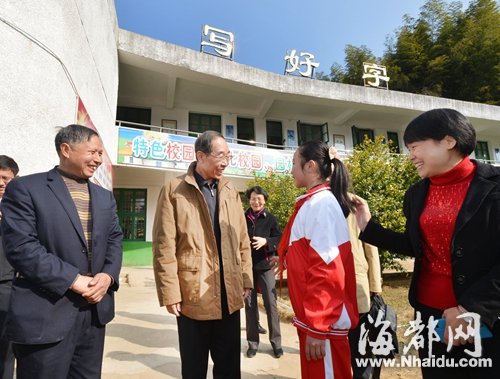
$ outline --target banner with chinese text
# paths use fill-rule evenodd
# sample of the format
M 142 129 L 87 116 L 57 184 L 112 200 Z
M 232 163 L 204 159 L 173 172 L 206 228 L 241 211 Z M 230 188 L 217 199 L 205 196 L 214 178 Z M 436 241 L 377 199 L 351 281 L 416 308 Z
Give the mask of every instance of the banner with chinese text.
M 191 162 L 195 160 L 194 142 L 196 138 L 192 137 L 121 127 L 119 128 L 118 163 L 123 164 L 176 169 L 185 171 Z M 232 156 L 230 164 L 225 170 L 225 174 L 245 177 L 262 176 L 268 172 L 283 173 L 290 173 L 292 165 L 293 151 L 267 149 L 237 144 L 228 143 Z

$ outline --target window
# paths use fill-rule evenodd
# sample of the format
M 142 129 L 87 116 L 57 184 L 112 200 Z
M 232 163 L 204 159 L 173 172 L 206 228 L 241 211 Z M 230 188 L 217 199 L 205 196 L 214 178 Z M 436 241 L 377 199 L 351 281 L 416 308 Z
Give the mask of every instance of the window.
M 397 132 L 387 132 L 387 139 L 392 142 L 391 145 L 391 151 L 398 154 L 400 153 L 399 141 Z
M 283 149 L 283 136 L 282 123 L 278 121 L 266 121 L 266 132 L 267 144 L 277 145 L 279 146 L 268 146 L 268 148 Z
M 369 129 L 362 129 L 355 127 L 357 126 L 352 126 L 353 141 L 353 145 L 355 146 L 362 143 L 364 141 L 365 137 L 371 139 L 373 142 L 374 138 L 374 134 L 373 130 Z
M 237 137 L 239 144 L 251 145 L 255 145 L 255 143 L 245 142 L 245 141 L 255 141 L 255 135 L 254 120 L 249 118 L 245 118 L 237 117 Z M 246 140 L 242 142 L 241 140 Z
M 300 120 L 297 122 L 298 140 L 299 145 L 309 141 L 316 140 L 324 141 L 325 143 L 329 143 L 328 123 L 320 124 L 312 124 L 302 123 Z
M 151 125 L 151 109 L 119 106 L 118 105 L 116 119 L 120 121 L 127 121 L 147 125 Z M 150 127 L 142 126 L 140 125 L 128 124 L 125 122 L 121 124 L 124 126 L 135 128 L 137 129 L 150 130 Z
M 202 114 L 194 113 L 189 113 L 189 131 L 199 133 L 203 133 L 204 131 L 211 130 L 221 133 L 221 116 L 217 115 Z M 195 133 L 190 135 L 196 137 Z
M 123 239 L 128 240 L 145 241 L 147 198 L 147 189 L 114 189 L 114 194 L 117 204 L 117 212 L 123 233 Z
M 475 152 L 475 156 L 477 159 L 484 160 L 490 160 L 490 156 L 487 142 L 483 141 L 477 141 L 476 146 Z

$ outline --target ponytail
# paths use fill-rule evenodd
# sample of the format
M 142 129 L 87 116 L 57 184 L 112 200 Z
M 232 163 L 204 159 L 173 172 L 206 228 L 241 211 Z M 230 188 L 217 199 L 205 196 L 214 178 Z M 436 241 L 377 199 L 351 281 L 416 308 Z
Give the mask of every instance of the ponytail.
M 304 143 L 298 147 L 299 153 L 301 157 L 302 168 L 306 162 L 312 160 L 317 163 L 321 180 L 330 180 L 330 188 L 340 205 L 345 217 L 351 212 L 355 212 L 355 207 L 349 196 L 348 191 L 350 184 L 350 177 L 344 164 L 337 158 L 330 158 L 328 145 L 322 141 L 313 140 Z
M 345 218 L 351 213 L 349 212 L 354 212 L 355 208 L 354 205 L 349 196 L 348 191 L 350 184 L 350 177 L 348 172 L 344 164 L 338 158 L 334 158 L 330 161 L 333 166 L 333 171 L 330 178 L 330 188 L 339 203 Z

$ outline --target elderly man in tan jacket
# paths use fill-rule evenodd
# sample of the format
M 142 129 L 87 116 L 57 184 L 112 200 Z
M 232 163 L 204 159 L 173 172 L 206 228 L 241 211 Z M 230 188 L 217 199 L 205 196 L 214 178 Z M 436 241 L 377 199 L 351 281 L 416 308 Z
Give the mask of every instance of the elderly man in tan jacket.
M 250 244 L 242 205 L 238 191 L 223 174 L 231 159 L 227 144 L 222 134 L 212 131 L 207 131 L 200 135 L 195 142 L 196 161 L 191 164 L 186 174 L 172 180 L 163 187 L 159 197 L 153 229 L 153 263 L 159 303 L 177 317 L 180 353 L 182 364 L 182 378 L 187 379 L 206 378 L 209 352 L 214 363 L 213 379 L 237 379 L 241 377 L 240 362 L 240 310 L 252 287 L 252 264 Z

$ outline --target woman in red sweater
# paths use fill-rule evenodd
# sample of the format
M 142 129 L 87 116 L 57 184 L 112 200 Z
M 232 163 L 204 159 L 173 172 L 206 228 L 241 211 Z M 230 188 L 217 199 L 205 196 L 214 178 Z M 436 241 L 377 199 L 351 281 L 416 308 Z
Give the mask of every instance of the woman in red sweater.
M 500 169 L 468 158 L 476 146 L 475 130 L 469 120 L 459 112 L 451 109 L 435 109 L 422 114 L 409 123 L 404 134 L 404 141 L 409 151 L 409 157 L 422 179 L 410 188 L 404 196 L 404 213 L 407 219 L 405 233 L 397 233 L 383 228 L 372 220 L 367 204 L 363 199 L 357 198 L 357 221 L 362 232 L 360 238 L 364 241 L 382 248 L 414 257 L 415 263 L 409 294 L 409 300 L 425 328 L 419 332 L 422 343 L 417 343 L 420 358 L 435 357 L 454 358 L 445 362 L 456 367 L 422 367 L 423 379 L 500 378 L 500 222 Z M 493 333 L 493 338 L 482 339 L 468 331 L 479 330 L 475 316 Z M 491 358 L 492 368 L 471 367 L 476 363 L 467 361 L 479 355 L 483 358 Z M 445 331 L 442 342 L 435 332 L 433 321 L 444 318 Z

